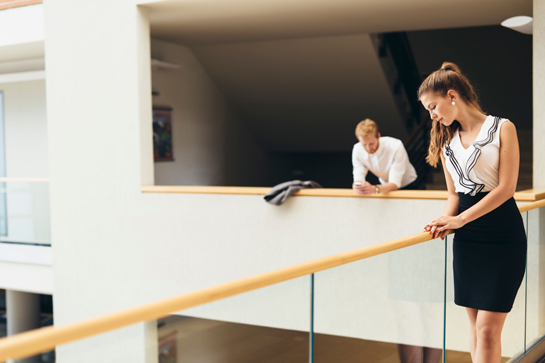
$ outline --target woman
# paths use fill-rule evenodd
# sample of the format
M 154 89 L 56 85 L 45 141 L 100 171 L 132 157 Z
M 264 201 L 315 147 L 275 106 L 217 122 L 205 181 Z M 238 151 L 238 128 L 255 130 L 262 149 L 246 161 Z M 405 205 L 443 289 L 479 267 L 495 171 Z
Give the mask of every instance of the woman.
M 515 126 L 509 120 L 487 115 L 481 109 L 473 87 L 454 63 L 444 63 L 441 68 L 427 77 L 418 90 L 419 99 L 430 114 L 432 121 L 431 139 L 427 160 L 434 168 L 441 158 L 444 169 L 449 194 L 444 214 L 424 227 L 426 232 L 443 239 L 450 230 L 455 230 L 453 253 L 455 304 L 466 307 L 470 323 L 470 350 L 473 363 L 499 363 L 501 356 L 501 333 L 507 314 L 511 309 L 525 271 L 527 242 L 522 219 L 513 197 L 516 188 L 519 166 L 519 149 Z

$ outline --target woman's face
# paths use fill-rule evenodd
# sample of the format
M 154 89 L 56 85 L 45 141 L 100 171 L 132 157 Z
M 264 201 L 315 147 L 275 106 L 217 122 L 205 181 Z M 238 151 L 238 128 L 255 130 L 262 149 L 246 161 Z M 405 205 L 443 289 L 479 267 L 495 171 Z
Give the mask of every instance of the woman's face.
M 449 91 L 446 96 L 442 96 L 435 93 L 430 92 L 425 94 L 421 97 L 421 102 L 428 111 L 432 120 L 440 123 L 446 126 L 449 126 L 455 121 L 457 113 L 456 105 L 452 105 L 452 101 L 456 102 L 456 95 L 453 91 Z

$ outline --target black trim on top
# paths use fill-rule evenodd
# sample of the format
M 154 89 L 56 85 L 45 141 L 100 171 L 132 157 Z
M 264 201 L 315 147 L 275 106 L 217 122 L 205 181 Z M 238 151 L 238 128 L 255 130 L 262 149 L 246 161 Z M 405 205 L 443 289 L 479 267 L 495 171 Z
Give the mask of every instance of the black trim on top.
M 34 246 L 51 247 L 51 244 L 41 243 L 37 243 L 19 242 L 1 241 L 0 240 L 0 244 L 14 244 L 21 245 Z

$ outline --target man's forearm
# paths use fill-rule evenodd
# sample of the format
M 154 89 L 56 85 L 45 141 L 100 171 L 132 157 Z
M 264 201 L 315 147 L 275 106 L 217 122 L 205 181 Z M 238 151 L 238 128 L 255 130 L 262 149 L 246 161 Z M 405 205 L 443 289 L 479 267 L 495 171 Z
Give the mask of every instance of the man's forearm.
M 385 184 L 379 184 L 377 185 L 380 191 L 380 193 L 387 193 L 391 191 L 394 191 L 399 189 L 397 185 L 394 183 L 387 183 Z

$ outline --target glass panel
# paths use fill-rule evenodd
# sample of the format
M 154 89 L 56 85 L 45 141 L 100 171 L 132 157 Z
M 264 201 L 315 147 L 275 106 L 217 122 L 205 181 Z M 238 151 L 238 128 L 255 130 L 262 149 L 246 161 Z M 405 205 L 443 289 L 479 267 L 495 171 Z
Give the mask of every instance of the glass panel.
M 7 329 L 6 310 L 6 292 L 4 289 L 0 289 L 0 338 L 7 336 Z
M 441 358 L 443 342 L 445 258 L 445 242 L 439 239 L 417 245 L 317 273 L 315 279 L 315 363 L 358 362 L 408 362 L 416 356 L 425 357 L 425 362 L 439 362 Z M 451 301 L 453 296 L 446 296 Z
M 184 310 L 157 320 L 134 324 L 58 346 L 52 351 L 39 355 L 37 362 L 48 363 L 54 362 L 57 355 L 59 361 L 74 362 L 137 362 L 182 363 L 203 362 L 226 363 L 253 363 L 257 362 L 278 363 L 309 363 L 309 332 L 311 320 L 311 275 L 295 279 L 280 283 L 193 308 Z M 5 358 L 6 350 L 0 347 L 0 363 Z
M 267 287 L 240 295 L 179 312 L 158 321 L 158 340 L 159 362 L 193 363 L 202 362 L 223 362 L 244 363 L 265 362 L 270 363 L 297 362 L 309 362 L 310 296 L 310 276 L 305 276 L 300 278 Z
M 5 209 L 7 212 L 7 223 L 6 227 L 2 229 L 3 234 L 0 237 L 0 241 L 5 242 L 40 244 L 48 245 L 51 243 L 50 230 L 49 182 L 7 182 L 5 183 L 0 183 L 0 200 L 4 198 L 6 202 Z M 2 211 L 3 205 L 0 202 L 0 218 Z
M 545 251 L 545 208 L 535 209 L 523 214 L 525 221 L 527 220 L 528 245 L 527 278 L 527 289 L 526 338 L 525 340 L 527 348 L 531 347 L 534 341 L 545 334 L 545 317 L 543 313 L 543 285 L 542 280 L 545 275 L 545 265 L 541 259 L 544 255 Z
M 7 236 L 8 232 L 8 219 L 7 210 L 6 183 L 4 182 L 0 182 L 0 191 L 2 191 L 0 194 L 0 238 L 3 238 Z
M 89 356 L 90 352 L 100 361 L 103 357 L 124 349 L 140 339 L 160 363 L 227 362 L 315 362 L 319 363 L 340 362 L 412 362 L 416 355 L 429 363 L 442 361 L 443 347 L 447 362 L 471 362 L 469 343 L 469 321 L 466 309 L 454 304 L 453 267 L 453 239 L 451 234 L 445 242 L 438 239 L 302 277 L 176 313 L 155 321 L 135 325 L 58 347 L 57 351 L 68 361 Z M 545 233 L 545 208 L 522 214 L 529 240 L 527 272 L 528 281 L 524 280 L 505 323 L 502 338 L 502 363 L 518 354 L 535 339 L 545 333 L 545 319 L 540 309 L 539 277 L 545 275 L 540 269 L 541 244 Z M 114 350 L 110 344 L 113 340 L 117 343 Z
M 447 312 L 446 327 L 446 362 L 451 363 L 464 362 L 471 363 L 470 342 L 470 327 L 468 312 L 465 307 L 456 305 L 452 298 L 447 304 L 446 308 Z M 503 328 L 501 344 L 502 354 L 501 363 L 506 362 L 511 358 L 519 354 L 524 348 L 524 328 L 525 306 L 525 277 L 522 282 L 510 313 L 508 314 Z M 447 294 L 454 297 L 454 287 L 452 257 L 449 260 L 447 284 Z M 453 254 L 453 246 L 454 234 L 448 244 L 448 250 L 451 257 Z M 523 221 L 526 219 L 523 214 Z M 489 282 L 493 283 L 493 279 Z
M 5 129 L 4 124 L 4 102 L 3 93 L 4 92 L 0 91 L 0 177 L 5 177 L 6 175 L 5 145 L 5 137 L 4 133 Z M 0 236 L 7 236 L 7 204 L 6 197 L 4 193 L 0 193 Z M 0 189 L 5 189 L 5 183 L 1 182 L 0 185 Z

